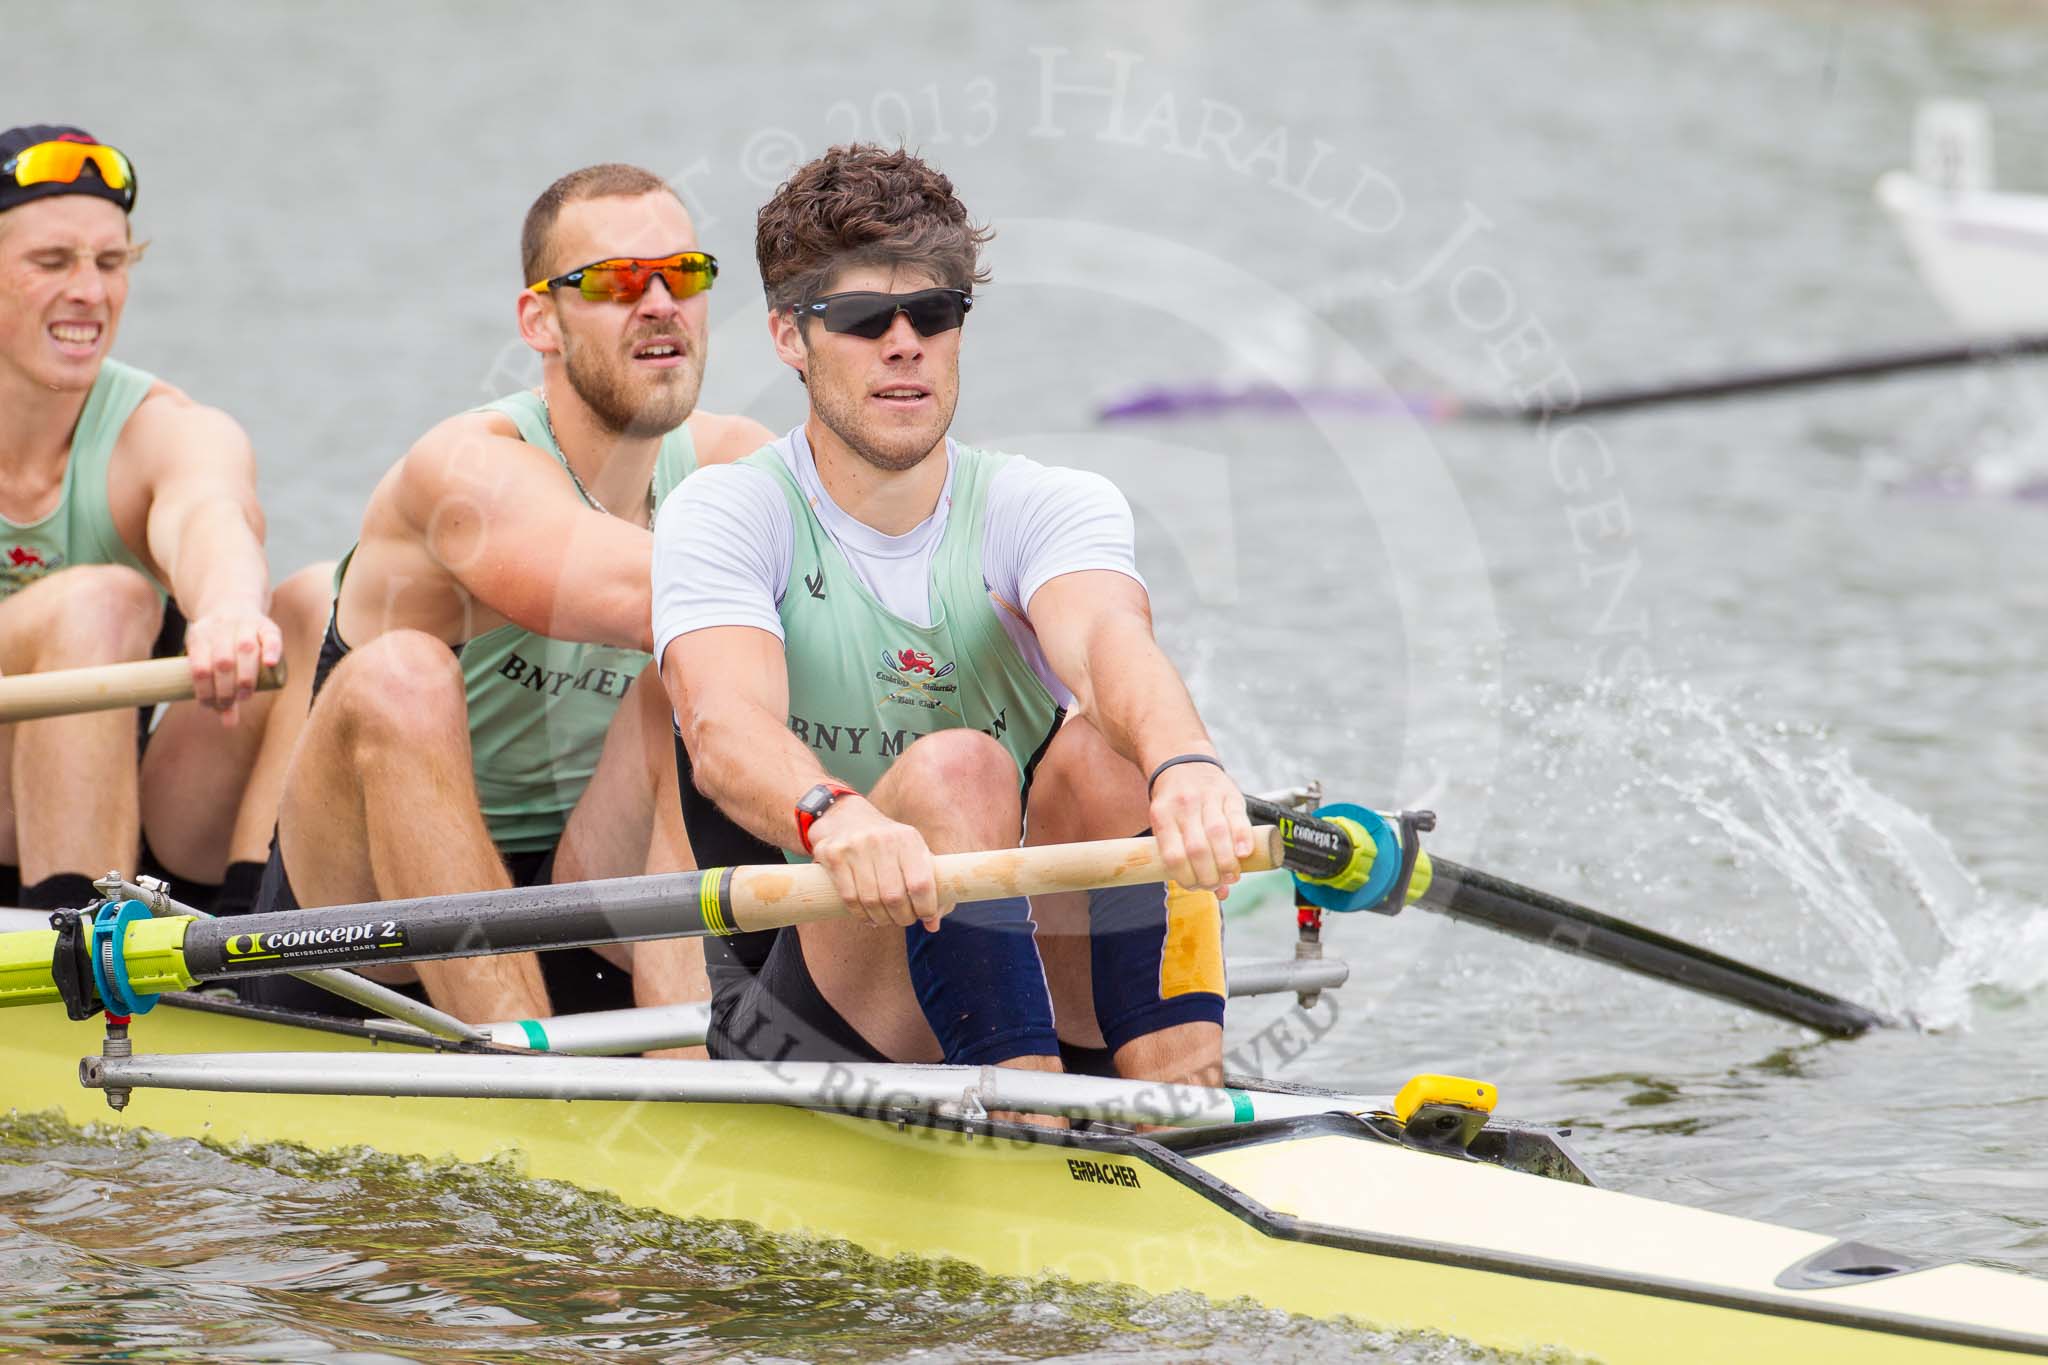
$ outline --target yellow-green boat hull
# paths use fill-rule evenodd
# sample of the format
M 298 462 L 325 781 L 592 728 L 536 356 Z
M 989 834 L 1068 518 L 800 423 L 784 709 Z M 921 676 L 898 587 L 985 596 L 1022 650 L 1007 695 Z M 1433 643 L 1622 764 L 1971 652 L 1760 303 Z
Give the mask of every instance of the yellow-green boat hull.
M 226 1143 L 279 1141 L 481 1161 L 515 1153 L 529 1175 L 572 1183 L 680 1217 L 742 1220 L 768 1229 L 848 1240 L 876 1253 L 958 1258 L 997 1274 L 1060 1276 L 1258 1302 L 1311 1316 L 1347 1316 L 1382 1328 L 1441 1332 L 1510 1351 L 1558 1348 L 1612 1361 L 1969 1361 L 2048 1353 L 2048 1282 L 1955 1263 L 1822 1290 L 1783 1290 L 1772 1279 L 1831 1239 L 1391 1145 L 1336 1116 L 1163 1141 L 1088 1139 L 885 1120 L 771 1105 L 351 1097 L 139 1090 L 122 1114 L 77 1082 L 77 1058 L 97 1048 L 100 1030 L 46 1006 L 8 1011 L 12 1107 Z M 167 1005 L 133 1023 L 137 1052 L 343 1051 L 398 1046 L 343 1033 Z

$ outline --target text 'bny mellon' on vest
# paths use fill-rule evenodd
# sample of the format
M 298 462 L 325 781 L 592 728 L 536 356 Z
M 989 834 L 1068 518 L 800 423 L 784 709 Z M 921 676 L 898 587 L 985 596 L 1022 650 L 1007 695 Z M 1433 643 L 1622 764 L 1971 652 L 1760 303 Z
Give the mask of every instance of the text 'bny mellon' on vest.
M 592 692 L 613 697 L 624 698 L 634 679 L 633 674 L 592 666 L 579 673 L 568 670 L 550 670 L 512 652 L 495 671 L 498 675 L 526 689 L 550 696 L 559 696 L 566 686 L 580 692 Z

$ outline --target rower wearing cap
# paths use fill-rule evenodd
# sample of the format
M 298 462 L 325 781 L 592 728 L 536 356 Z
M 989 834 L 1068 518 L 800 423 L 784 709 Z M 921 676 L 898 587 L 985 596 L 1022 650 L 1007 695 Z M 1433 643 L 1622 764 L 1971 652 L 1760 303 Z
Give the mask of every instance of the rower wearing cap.
M 777 354 L 807 386 L 809 419 L 764 451 L 693 479 L 662 510 L 655 543 L 656 650 L 678 722 L 690 838 L 704 864 L 809 856 L 829 870 L 856 916 L 707 947 L 714 987 L 712 1055 L 946 1062 L 1061 1070 L 1062 1045 L 1126 1076 L 1219 1081 L 1224 985 L 1217 897 L 1156 884 L 1039 906 L 1051 991 L 1022 896 L 948 908 L 936 896 L 933 853 L 1156 832 L 1169 872 L 1182 887 L 1218 889 L 1234 881 L 1253 840 L 1242 797 L 1223 770 L 1182 680 L 1154 641 L 1127 502 L 1105 479 L 951 441 L 961 344 L 984 239 L 944 176 L 908 152 L 844 146 L 797 170 L 760 212 L 756 243 Z
M 196 701 L 169 707 L 152 732 L 144 724 L 140 765 L 136 716 L 115 710 L 0 726 L 0 902 L 42 908 L 83 906 L 96 898 L 90 880 L 113 868 L 169 874 L 179 899 L 201 903 L 246 901 L 254 891 L 305 691 L 256 694 L 258 671 L 287 657 L 308 676 L 326 606 L 325 566 L 301 572 L 271 594 L 251 443 L 232 417 L 111 356 L 140 246 L 131 235 L 136 173 L 126 155 L 75 127 L 32 125 L 0 131 L 0 671 L 11 674 L 114 663 L 183 651 L 189 658 Z
M 517 316 L 522 339 L 541 357 L 541 385 L 447 419 L 423 436 L 372 492 L 355 548 L 343 560 L 307 725 L 289 772 L 259 910 L 384 900 L 678 869 L 690 865 L 675 808 L 668 709 L 650 669 L 650 527 L 657 502 L 698 465 L 731 460 L 759 447 L 769 434 L 750 419 L 694 411 L 706 358 L 708 292 L 718 273 L 675 190 L 650 171 L 607 163 L 567 174 L 536 199 L 525 219 Z M 552 1011 L 702 999 L 701 948 L 685 941 L 635 945 L 627 987 L 621 950 L 526 954 L 421 964 L 417 970 L 433 1003 L 473 1022 L 545 1017 Z M 260 995 L 282 1001 L 295 985 L 278 977 Z

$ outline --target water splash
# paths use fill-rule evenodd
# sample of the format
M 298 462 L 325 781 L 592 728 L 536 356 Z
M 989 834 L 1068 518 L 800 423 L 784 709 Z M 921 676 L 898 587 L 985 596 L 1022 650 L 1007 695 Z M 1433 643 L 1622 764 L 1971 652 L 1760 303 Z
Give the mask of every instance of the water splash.
M 1598 793 L 1587 815 L 1607 831 L 1598 847 L 1613 847 L 1613 828 L 1628 830 L 1627 851 L 1605 873 L 1575 869 L 1586 881 L 1619 880 L 1635 901 L 1715 907 L 1714 924 L 1674 928 L 1749 960 L 1792 963 L 1834 989 L 1934 1028 L 1965 1028 L 1984 991 L 2009 1001 L 2048 984 L 2048 908 L 2002 902 L 1989 895 L 1926 816 L 1881 791 L 1856 771 L 1847 749 L 1821 728 L 1752 720 L 1736 704 L 1667 678 L 1597 680 L 1572 693 L 1524 696 L 1510 710 L 1528 722 L 1540 746 L 1542 775 L 1552 786 Z M 1731 928 L 1728 911 L 1743 911 Z

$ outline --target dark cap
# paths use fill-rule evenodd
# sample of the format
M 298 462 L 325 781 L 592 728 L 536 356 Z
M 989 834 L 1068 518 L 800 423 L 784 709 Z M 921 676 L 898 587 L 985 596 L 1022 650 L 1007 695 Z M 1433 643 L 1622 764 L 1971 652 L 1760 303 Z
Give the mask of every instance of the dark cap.
M 88 160 L 73 182 L 45 182 L 27 186 L 18 185 L 12 174 L 0 174 L 0 213 L 38 199 L 70 194 L 83 194 L 106 199 L 131 212 L 136 195 L 132 175 L 127 189 L 117 189 L 105 183 L 96 164 Z M 42 143 L 64 141 L 98 145 L 97 140 L 83 130 L 75 127 L 48 125 L 25 125 L 0 132 L 0 167 L 7 166 L 19 154 Z

